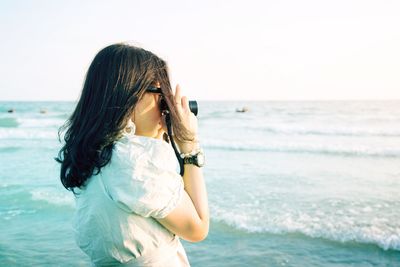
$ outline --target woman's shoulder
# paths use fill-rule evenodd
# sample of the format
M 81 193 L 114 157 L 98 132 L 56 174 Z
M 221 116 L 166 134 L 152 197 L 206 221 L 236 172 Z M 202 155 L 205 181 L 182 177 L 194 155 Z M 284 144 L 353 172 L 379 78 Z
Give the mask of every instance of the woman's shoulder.
M 171 170 L 175 170 L 178 163 L 172 146 L 163 140 L 139 135 L 123 133 L 121 138 L 116 141 L 113 151 L 113 155 L 111 161 L 117 161 L 121 163 L 124 163 L 133 167 L 139 163 L 143 164 L 145 163 L 162 169 Z

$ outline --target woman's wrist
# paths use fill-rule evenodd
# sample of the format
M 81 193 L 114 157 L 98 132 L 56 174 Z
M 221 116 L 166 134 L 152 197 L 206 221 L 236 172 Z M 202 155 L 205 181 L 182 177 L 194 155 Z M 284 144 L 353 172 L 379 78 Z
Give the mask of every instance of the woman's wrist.
M 198 140 L 196 138 L 195 141 L 186 142 L 182 143 L 179 145 L 179 149 L 181 154 L 188 154 L 192 153 L 200 148 L 200 144 Z

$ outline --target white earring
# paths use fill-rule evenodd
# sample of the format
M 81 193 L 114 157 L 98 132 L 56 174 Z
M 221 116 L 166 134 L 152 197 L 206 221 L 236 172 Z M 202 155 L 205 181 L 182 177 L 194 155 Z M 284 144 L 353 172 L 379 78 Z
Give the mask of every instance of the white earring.
M 136 129 L 135 123 L 130 119 L 129 118 L 127 125 L 124 130 L 126 133 L 130 134 L 134 134 Z

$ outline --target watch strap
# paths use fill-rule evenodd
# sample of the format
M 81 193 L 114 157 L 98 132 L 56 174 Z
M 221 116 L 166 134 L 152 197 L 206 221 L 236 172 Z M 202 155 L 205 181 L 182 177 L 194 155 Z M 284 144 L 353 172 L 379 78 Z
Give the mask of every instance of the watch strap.
M 195 156 L 191 156 L 183 158 L 183 163 L 186 164 L 195 164 L 196 166 L 196 160 Z

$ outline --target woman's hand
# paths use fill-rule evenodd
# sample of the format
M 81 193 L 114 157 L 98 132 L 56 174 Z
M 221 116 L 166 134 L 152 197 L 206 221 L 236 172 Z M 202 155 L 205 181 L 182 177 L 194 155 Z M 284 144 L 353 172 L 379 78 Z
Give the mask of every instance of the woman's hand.
M 180 140 L 177 138 L 174 139 L 179 148 L 181 153 L 189 153 L 194 149 L 198 147 L 198 122 L 196 117 L 190 110 L 189 106 L 189 102 L 186 96 L 181 97 L 181 89 L 178 84 L 176 87 L 174 98 L 175 103 L 178 114 L 179 115 L 184 128 L 188 131 L 193 138 L 193 141 Z

